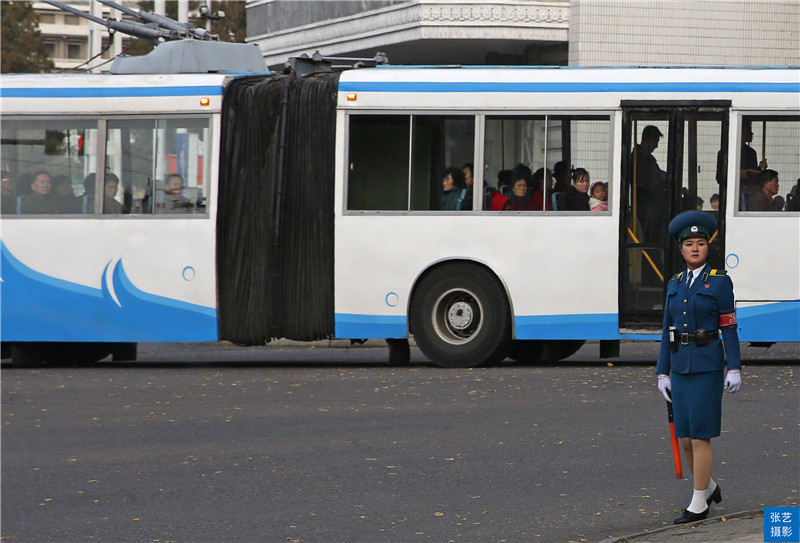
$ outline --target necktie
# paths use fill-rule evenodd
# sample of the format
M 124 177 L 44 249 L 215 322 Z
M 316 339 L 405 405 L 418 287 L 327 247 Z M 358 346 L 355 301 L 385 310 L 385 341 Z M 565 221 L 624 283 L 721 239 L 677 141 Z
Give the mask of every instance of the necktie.
M 691 272 L 690 271 L 688 275 L 687 288 L 690 288 L 694 279 L 694 274 Z

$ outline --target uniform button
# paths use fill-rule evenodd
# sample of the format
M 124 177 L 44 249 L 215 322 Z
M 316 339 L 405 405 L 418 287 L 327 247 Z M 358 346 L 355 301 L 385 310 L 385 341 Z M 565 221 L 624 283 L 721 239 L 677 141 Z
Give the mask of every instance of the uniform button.
M 684 324 L 683 327 L 686 328 L 688 327 L 688 324 Z
M 685 312 L 683 312 L 683 315 L 685 316 L 688 314 Z
M 687 299 L 684 299 L 683 302 L 686 303 L 687 303 Z

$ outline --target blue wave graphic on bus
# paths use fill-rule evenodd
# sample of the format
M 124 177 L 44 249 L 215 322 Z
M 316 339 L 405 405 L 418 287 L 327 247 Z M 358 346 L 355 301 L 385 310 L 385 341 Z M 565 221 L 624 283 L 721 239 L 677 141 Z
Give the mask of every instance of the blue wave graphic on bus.
M 121 260 L 108 263 L 102 273 L 101 289 L 92 288 L 49 276 L 32 269 L 21 262 L 0 241 L 0 326 L 3 341 L 123 341 L 140 342 L 163 341 L 214 341 L 218 339 L 216 309 L 180 301 L 147 293 L 137 288 L 128 277 Z

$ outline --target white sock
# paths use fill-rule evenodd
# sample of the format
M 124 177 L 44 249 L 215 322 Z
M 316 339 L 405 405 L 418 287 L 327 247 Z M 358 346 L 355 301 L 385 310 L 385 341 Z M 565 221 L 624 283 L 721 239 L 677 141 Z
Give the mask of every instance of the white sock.
M 708 500 L 714 492 L 716 490 L 717 484 L 713 479 L 714 478 L 710 478 L 708 487 L 707 491 L 706 500 Z
M 707 496 L 707 489 L 699 490 L 694 488 L 692 500 L 690 504 L 687 508 L 688 511 L 694 513 L 701 513 L 708 508 L 706 494 Z

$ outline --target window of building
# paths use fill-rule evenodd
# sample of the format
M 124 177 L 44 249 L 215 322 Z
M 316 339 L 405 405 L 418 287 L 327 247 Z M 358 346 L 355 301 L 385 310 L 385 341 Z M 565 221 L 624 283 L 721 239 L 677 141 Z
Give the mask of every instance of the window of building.
M 75 43 L 67 43 L 67 58 L 72 59 L 79 59 L 83 58 L 82 49 L 82 45 Z
M 787 211 L 800 211 L 800 152 L 800 116 L 764 116 L 753 115 L 742 117 L 740 133 L 741 139 L 739 145 L 730 145 L 729 159 L 738 160 L 739 168 L 737 181 L 739 210 L 758 212 Z
M 64 14 L 64 23 L 67 25 L 80 25 L 81 23 L 81 18 L 75 15 L 68 14 Z
M 55 24 L 56 21 L 55 14 L 49 13 L 40 13 L 39 16 L 39 20 L 40 24 Z

